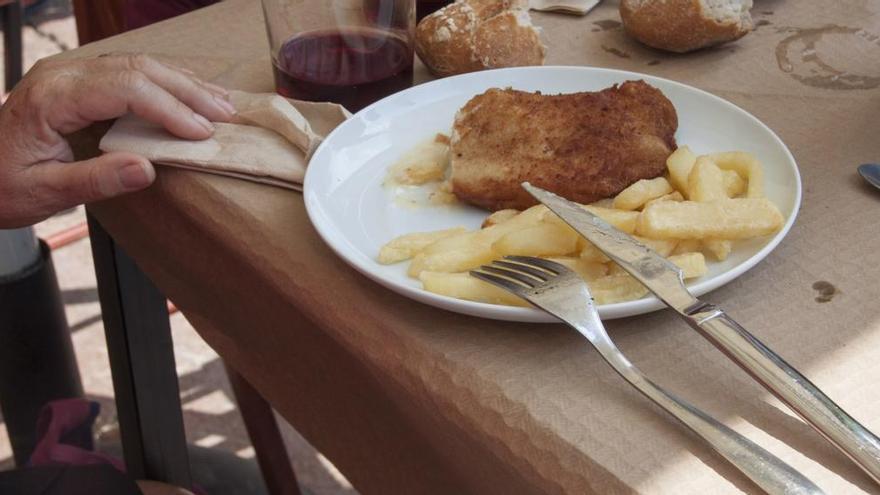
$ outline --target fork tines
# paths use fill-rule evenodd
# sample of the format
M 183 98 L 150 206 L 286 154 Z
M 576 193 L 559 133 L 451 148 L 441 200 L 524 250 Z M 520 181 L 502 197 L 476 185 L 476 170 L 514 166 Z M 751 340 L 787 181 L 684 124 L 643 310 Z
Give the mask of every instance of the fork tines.
M 566 269 L 563 265 L 539 258 L 523 256 L 507 256 L 502 260 L 495 260 L 489 265 L 485 265 L 469 273 L 475 277 L 510 291 L 518 292 L 524 289 L 531 289 L 546 282 L 553 277 L 563 273 Z

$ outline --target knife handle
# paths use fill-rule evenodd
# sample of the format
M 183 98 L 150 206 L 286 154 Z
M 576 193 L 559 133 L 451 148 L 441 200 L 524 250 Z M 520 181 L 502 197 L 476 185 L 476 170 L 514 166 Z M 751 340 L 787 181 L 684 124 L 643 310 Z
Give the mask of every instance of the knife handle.
M 688 311 L 684 316 L 690 325 L 731 358 L 769 391 L 789 407 L 823 436 L 858 465 L 877 482 L 880 483 L 880 439 L 848 414 L 803 375 L 741 326 L 720 309 L 710 304 L 703 304 L 693 311 Z

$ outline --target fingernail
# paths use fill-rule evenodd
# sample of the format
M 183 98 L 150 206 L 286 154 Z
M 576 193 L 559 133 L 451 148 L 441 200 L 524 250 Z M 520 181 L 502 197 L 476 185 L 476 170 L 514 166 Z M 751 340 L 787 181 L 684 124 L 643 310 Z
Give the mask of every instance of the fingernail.
M 213 98 L 216 103 L 222 108 L 230 115 L 235 115 L 237 112 L 234 106 L 230 102 L 223 98 L 219 96 L 215 95 Z
M 140 162 L 132 162 L 117 171 L 118 180 L 122 187 L 126 191 L 133 191 L 142 189 L 150 185 L 155 178 L 155 171 L 151 165 Z
M 205 87 L 214 92 L 224 96 L 225 97 L 229 97 L 229 91 L 221 86 L 212 83 L 206 82 L 201 82 Z
M 203 116 L 197 113 L 192 113 L 193 120 L 201 126 L 208 131 L 213 133 L 215 129 L 214 125 L 210 122 Z

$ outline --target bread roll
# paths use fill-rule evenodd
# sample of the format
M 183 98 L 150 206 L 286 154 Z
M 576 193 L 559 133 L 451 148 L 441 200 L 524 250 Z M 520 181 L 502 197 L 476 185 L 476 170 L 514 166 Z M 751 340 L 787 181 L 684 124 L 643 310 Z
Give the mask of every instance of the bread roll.
M 646 45 L 663 50 L 682 53 L 739 39 L 752 30 L 753 25 L 749 10 L 752 6 L 752 0 L 621 0 L 620 13 L 625 30 L 632 36 Z
M 543 64 L 545 49 L 539 38 L 538 30 L 532 25 L 525 0 L 459 0 L 424 18 L 418 25 L 416 33 L 416 52 L 432 73 L 440 77 L 486 69 Z

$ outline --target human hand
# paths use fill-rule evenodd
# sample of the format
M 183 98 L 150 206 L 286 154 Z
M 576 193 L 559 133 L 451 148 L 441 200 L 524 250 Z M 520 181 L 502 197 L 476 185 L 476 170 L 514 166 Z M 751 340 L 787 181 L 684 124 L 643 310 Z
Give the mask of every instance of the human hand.
M 142 157 L 131 153 L 113 152 L 88 160 L 73 163 L 73 153 L 64 137 L 97 121 L 112 119 L 131 112 L 145 119 L 162 125 L 170 132 L 182 138 L 197 140 L 209 138 L 215 129 L 211 122 L 227 122 L 235 112 L 224 89 L 198 80 L 185 70 L 164 64 L 144 55 L 111 55 L 86 60 L 48 60 L 39 62 L 14 89 L 0 111 L 0 229 L 30 225 L 64 209 L 142 189 L 150 185 L 156 177 L 151 163 Z

